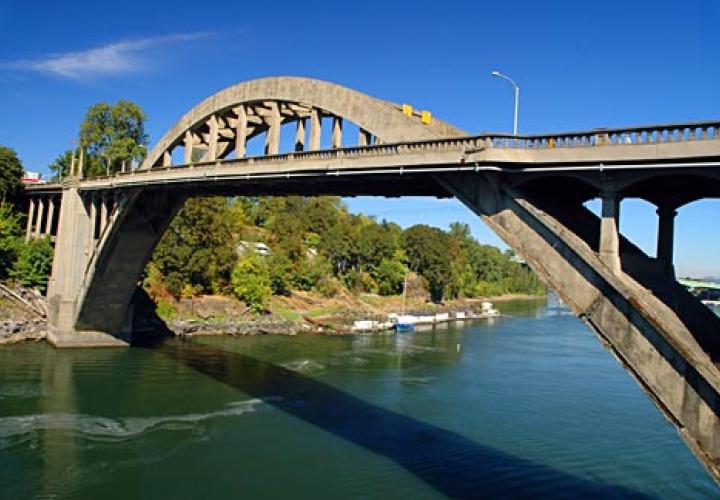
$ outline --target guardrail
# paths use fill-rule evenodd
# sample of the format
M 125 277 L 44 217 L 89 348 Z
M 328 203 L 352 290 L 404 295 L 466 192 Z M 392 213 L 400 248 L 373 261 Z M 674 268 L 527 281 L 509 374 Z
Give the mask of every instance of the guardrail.
M 228 160 L 202 161 L 189 164 L 156 167 L 116 173 L 115 177 L 133 175 L 140 173 L 166 171 L 183 168 L 209 167 L 225 161 L 240 165 L 260 165 L 267 163 L 288 162 L 306 160 L 334 160 L 344 158 L 348 159 L 372 156 L 388 156 L 402 154 L 452 150 L 464 153 L 470 153 L 488 149 L 508 149 L 531 150 L 562 148 L 581 148 L 620 145 L 639 145 L 673 143 L 720 139 L 720 121 L 667 124 L 619 128 L 601 128 L 588 131 L 516 136 L 509 134 L 483 134 L 472 136 L 360 146 L 355 146 L 333 149 L 292 152 Z M 51 189 L 56 186 L 45 184 L 45 189 Z M 106 176 L 93 178 L 99 180 L 111 178 Z M 39 191 L 43 188 L 31 188 L 30 191 Z
M 486 147 L 526 149 L 535 149 L 569 147 L 586 147 L 616 145 L 634 145 L 682 142 L 711 139 L 720 139 L 720 121 L 708 121 L 704 122 L 682 123 L 618 128 L 600 128 L 589 131 L 573 132 L 554 134 L 529 135 L 516 137 L 504 134 L 500 135 L 495 134 L 486 136 Z

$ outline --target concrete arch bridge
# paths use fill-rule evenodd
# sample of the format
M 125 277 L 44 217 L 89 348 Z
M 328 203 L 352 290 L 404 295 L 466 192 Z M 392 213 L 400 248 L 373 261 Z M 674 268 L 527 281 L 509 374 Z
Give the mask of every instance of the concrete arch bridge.
M 327 82 L 303 78 L 282 77 L 261 79 L 232 86 L 204 100 L 181 118 L 155 145 L 142 167 L 108 177 L 84 179 L 74 173 L 61 183 L 29 187 L 28 237 L 50 233 L 55 239 L 56 251 L 49 291 L 51 341 L 58 347 L 126 344 L 133 332 L 132 297 L 139 277 L 166 227 L 188 197 L 216 195 L 359 195 L 456 197 L 480 217 L 550 285 L 620 361 L 673 424 L 716 480 L 720 475 L 720 320 L 676 282 L 673 269 L 673 234 L 675 211 L 684 204 L 706 197 L 720 197 L 720 122 L 701 122 L 514 137 L 503 134 L 470 135 L 430 115 Z M 657 205 L 658 242 L 656 256 L 647 255 L 619 233 L 620 200 L 631 197 L 641 198 Z M 584 207 L 583 202 L 600 197 L 603 211 L 599 217 Z M 248 156 L 248 148 L 260 141 L 263 155 Z

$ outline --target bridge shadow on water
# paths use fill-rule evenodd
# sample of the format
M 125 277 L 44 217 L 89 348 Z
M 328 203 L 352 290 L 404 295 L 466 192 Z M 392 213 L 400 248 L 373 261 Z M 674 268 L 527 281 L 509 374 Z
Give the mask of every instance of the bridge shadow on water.
M 228 351 L 191 341 L 169 339 L 150 346 L 181 363 L 253 397 L 263 399 L 272 406 L 317 427 L 393 461 L 444 495 L 455 498 L 497 497 L 502 498 L 573 498 L 577 497 L 628 498 L 647 498 L 643 494 L 629 489 L 575 476 L 475 442 L 458 434 L 367 402 L 331 386 L 291 370 L 236 352 Z

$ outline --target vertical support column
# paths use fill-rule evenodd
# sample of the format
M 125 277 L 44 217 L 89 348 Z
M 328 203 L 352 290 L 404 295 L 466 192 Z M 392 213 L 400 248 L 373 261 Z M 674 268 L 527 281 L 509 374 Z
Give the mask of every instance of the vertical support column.
M 40 197 L 39 201 L 37 214 L 36 221 L 34 229 L 34 237 L 39 238 L 41 234 L 44 217 L 45 199 Z
M 98 214 L 97 206 L 96 195 L 94 192 L 90 195 L 89 204 L 89 217 L 90 221 L 89 242 L 89 254 L 94 250 L 95 246 L 97 227 L 97 212 Z
M 247 114 L 245 106 L 241 104 L 241 105 L 233 109 L 237 116 L 235 143 L 235 157 L 239 159 L 246 156 L 247 123 Z
M 312 108 L 310 118 L 311 118 L 310 129 L 310 150 L 319 150 L 320 148 L 322 127 L 321 122 L 320 111 L 316 108 Z
M 184 143 L 184 150 L 183 163 L 187 165 L 191 163 L 192 161 L 193 141 L 192 132 L 189 130 L 185 132 Z
M 101 193 L 100 198 L 100 235 L 102 235 L 106 227 L 108 219 L 108 193 Z
M 657 208 L 658 220 L 657 258 L 662 264 L 663 270 L 668 277 L 673 278 L 675 277 L 673 258 L 674 248 L 674 220 L 677 214 L 677 210 L 670 206 L 662 205 Z
M 333 117 L 332 142 L 332 148 L 334 149 L 342 147 L 342 129 L 343 119 L 337 116 Z
M 306 119 L 302 118 L 297 121 L 297 126 L 296 131 L 295 138 L 294 151 L 303 151 L 305 142 L 305 120 Z
M 271 102 L 270 105 L 271 114 L 268 118 L 268 123 L 269 127 L 266 138 L 265 154 L 274 155 L 279 153 L 281 118 L 279 108 L 277 102 Z
M 29 212 L 27 218 L 26 230 L 25 239 L 26 243 L 30 239 L 33 231 L 33 225 L 35 213 L 36 200 L 32 198 L 29 201 Z
M 81 147 L 80 150 L 78 162 L 77 167 L 77 176 L 81 181 L 84 177 L 84 147 Z
M 54 219 L 55 207 L 55 199 L 51 196 L 48 200 L 48 211 L 46 220 L 45 225 L 44 234 L 50 236 L 52 235 Z
M 208 150 L 205 156 L 205 161 L 215 161 L 217 158 L 218 129 L 218 121 L 216 116 L 212 115 L 207 122 L 209 129 L 208 146 Z
M 615 272 L 619 272 L 621 268 L 619 249 L 619 219 L 620 199 L 616 192 L 612 191 L 606 191 L 601 194 L 602 201 L 599 256 L 602 261 Z
M 167 167 L 172 166 L 172 156 L 170 151 L 168 150 L 163 153 L 162 161 L 162 165 L 163 167 Z
M 372 137 L 371 133 L 363 129 L 359 129 L 359 133 L 358 144 L 360 146 L 364 146 L 371 145 L 372 143 Z

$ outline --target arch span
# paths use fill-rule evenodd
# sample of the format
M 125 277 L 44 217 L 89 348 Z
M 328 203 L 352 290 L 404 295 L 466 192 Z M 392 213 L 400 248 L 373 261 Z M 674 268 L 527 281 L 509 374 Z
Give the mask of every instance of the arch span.
M 238 158 L 246 155 L 246 141 L 262 133 L 266 134 L 266 154 L 279 153 L 279 126 L 292 122 L 297 125 L 294 143 L 295 150 L 319 150 L 322 118 L 333 118 L 332 147 L 342 146 L 342 119 L 356 124 L 360 132 L 356 142 L 345 142 L 349 144 L 367 145 L 382 142 L 398 142 L 468 135 L 465 132 L 445 122 L 397 104 L 382 100 L 340 85 L 316 79 L 284 76 L 263 78 L 233 85 L 205 99 L 185 114 L 167 131 L 150 152 L 142 167 L 171 166 L 174 148 L 184 147 L 183 163 L 188 164 L 199 156 L 192 154 L 194 150 L 202 151 L 202 159 L 208 161 L 223 158 L 233 152 Z

